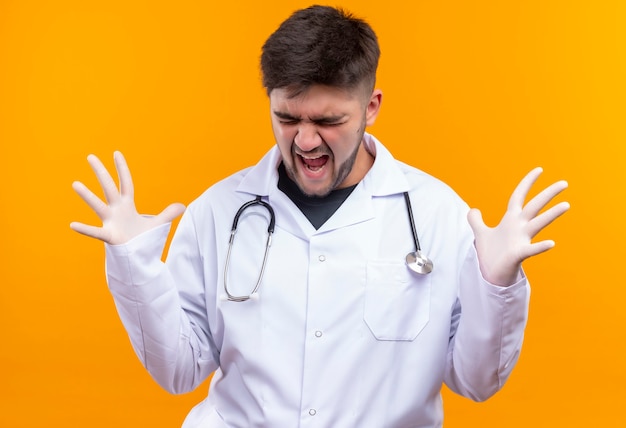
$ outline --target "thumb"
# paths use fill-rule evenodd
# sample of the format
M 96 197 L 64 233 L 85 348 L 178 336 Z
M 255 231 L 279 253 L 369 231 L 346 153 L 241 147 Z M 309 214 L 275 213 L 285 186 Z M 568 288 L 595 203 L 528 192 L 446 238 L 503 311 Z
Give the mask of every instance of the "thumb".
M 487 228 L 483 220 L 481 211 L 473 207 L 468 213 L 467 217 L 469 224 L 473 231 L 475 236 L 479 234 L 482 231 Z
M 178 203 L 174 203 L 165 208 L 158 216 L 159 220 L 165 223 L 169 223 L 182 214 L 185 210 L 185 205 Z

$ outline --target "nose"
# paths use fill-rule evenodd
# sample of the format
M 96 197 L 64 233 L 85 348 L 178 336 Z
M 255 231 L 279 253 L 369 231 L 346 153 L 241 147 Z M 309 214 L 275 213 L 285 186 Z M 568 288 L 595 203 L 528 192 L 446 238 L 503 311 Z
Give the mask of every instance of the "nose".
M 303 152 L 309 152 L 319 147 L 322 143 L 322 139 L 317 130 L 316 126 L 311 123 L 301 123 L 299 127 L 296 135 L 294 141 L 297 147 Z

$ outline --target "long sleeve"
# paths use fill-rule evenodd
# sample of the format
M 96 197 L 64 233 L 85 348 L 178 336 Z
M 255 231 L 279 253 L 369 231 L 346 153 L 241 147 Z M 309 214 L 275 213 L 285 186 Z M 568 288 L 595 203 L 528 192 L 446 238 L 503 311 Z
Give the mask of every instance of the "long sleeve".
M 167 265 L 160 260 L 170 226 L 164 225 L 138 236 L 124 245 L 106 246 L 107 280 L 120 317 L 129 335 L 133 348 L 144 366 L 161 386 L 172 393 L 180 393 L 192 390 L 217 368 L 215 351 L 206 321 L 200 321 L 193 315 L 194 311 L 185 308 L 191 306 L 182 299 Z M 202 278 L 198 271 L 199 256 L 194 249 L 193 240 L 188 235 L 193 235 L 191 223 L 187 218 L 179 227 L 175 245 L 184 247 L 187 255 L 186 261 L 190 266 L 181 277 L 177 276 L 178 281 L 200 284 L 196 289 L 201 289 Z M 202 301 L 194 303 L 203 305 Z
M 517 283 L 509 287 L 499 287 L 486 282 L 481 275 L 475 250 L 472 245 L 469 251 L 461 272 L 459 299 L 453 315 L 453 324 L 447 362 L 445 382 L 453 391 L 477 401 L 485 400 L 501 388 L 511 373 L 520 353 L 527 319 L 530 290 L 525 276 Z

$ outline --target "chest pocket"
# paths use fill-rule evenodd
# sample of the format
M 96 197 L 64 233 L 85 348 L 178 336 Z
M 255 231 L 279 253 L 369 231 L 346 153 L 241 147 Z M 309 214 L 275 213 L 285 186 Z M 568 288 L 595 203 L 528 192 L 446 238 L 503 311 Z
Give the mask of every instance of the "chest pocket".
M 404 263 L 377 261 L 369 261 L 367 267 L 367 274 L 365 295 L 364 320 L 375 337 L 379 340 L 402 341 L 410 341 L 415 339 L 428 323 L 430 310 L 431 280 L 431 275 L 420 275 L 410 271 Z

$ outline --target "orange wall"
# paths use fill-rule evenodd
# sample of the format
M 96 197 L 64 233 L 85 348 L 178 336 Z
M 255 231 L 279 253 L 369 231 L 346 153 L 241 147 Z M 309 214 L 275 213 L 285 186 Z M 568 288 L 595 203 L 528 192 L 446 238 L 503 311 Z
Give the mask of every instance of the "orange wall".
M 135 175 L 138 207 L 145 212 L 155 212 L 174 200 L 188 203 L 215 180 L 254 162 L 273 144 L 265 95 L 260 86 L 257 62 L 262 42 L 290 12 L 308 2 L 280 0 L 265 2 L 154 1 L 0 0 L 0 281 L 1 369 L 0 426 L 7 427 L 167 427 L 178 426 L 191 406 L 206 393 L 206 384 L 190 395 L 174 397 L 160 390 L 135 359 L 105 286 L 102 245 L 69 231 L 70 220 L 97 221 L 70 187 L 76 178 L 97 186 L 84 157 L 93 151 L 111 164 L 112 150 L 123 150 Z M 385 94 L 382 113 L 372 131 L 400 158 L 449 182 L 473 206 L 481 207 L 489 223 L 500 217 L 513 186 L 532 166 L 543 165 L 542 186 L 563 177 L 571 183 L 565 197 L 573 205 L 570 212 L 543 235 L 557 241 L 556 249 L 524 265 L 534 287 L 527 338 L 520 363 L 504 390 L 487 403 L 477 404 L 445 392 L 447 427 L 624 426 L 626 336 L 623 309 L 626 293 L 621 278 L 626 235 L 624 231 L 626 56 L 626 8 L 622 0 L 400 1 L 336 1 L 369 20 L 379 34 L 383 52 L 378 84 Z

